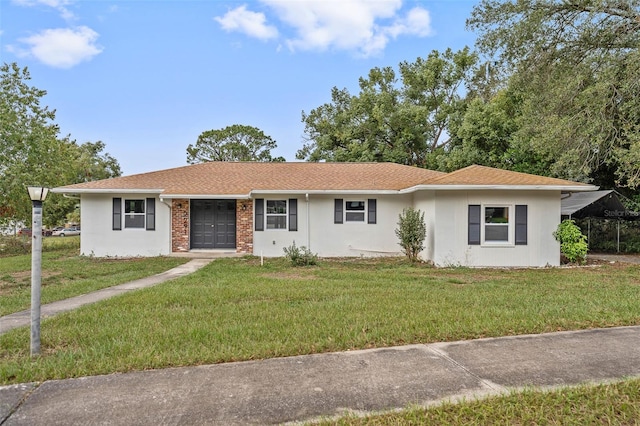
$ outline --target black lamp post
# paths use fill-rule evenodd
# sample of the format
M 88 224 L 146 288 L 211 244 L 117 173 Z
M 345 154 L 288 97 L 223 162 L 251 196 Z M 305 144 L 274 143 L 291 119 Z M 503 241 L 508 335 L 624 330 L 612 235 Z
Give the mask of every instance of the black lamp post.
M 28 189 L 29 195 L 32 202 L 32 251 L 31 274 L 31 329 L 30 350 L 31 356 L 40 355 L 40 321 L 41 311 L 40 307 L 41 301 L 41 283 L 42 239 L 42 207 L 49 190 L 49 188 L 29 186 Z

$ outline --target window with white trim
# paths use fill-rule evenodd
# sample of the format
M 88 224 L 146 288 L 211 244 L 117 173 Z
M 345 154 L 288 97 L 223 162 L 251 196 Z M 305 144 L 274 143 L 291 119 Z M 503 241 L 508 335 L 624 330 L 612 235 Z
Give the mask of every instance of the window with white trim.
M 484 206 L 484 243 L 509 243 L 511 239 L 510 237 L 512 225 L 509 219 L 510 217 L 510 206 Z
M 354 200 L 334 199 L 334 224 L 342 224 L 346 222 L 354 223 L 363 222 L 361 223 L 376 224 L 377 222 L 377 199 L 358 200 Z
M 124 228 L 145 228 L 145 199 L 124 199 Z
M 155 230 L 156 214 L 156 207 L 155 198 L 137 199 L 124 199 L 116 197 L 112 199 L 112 230 L 117 231 L 122 231 L 124 222 L 124 228 L 135 229 L 145 229 L 149 231 Z M 124 215 L 124 221 L 122 219 Z
M 365 201 L 345 201 L 345 222 L 365 222 Z
M 287 229 L 287 200 L 266 200 L 266 229 Z
M 490 204 L 482 205 L 478 204 L 468 205 L 468 245 L 475 245 L 491 246 L 510 245 L 528 245 L 528 205 L 510 205 Z

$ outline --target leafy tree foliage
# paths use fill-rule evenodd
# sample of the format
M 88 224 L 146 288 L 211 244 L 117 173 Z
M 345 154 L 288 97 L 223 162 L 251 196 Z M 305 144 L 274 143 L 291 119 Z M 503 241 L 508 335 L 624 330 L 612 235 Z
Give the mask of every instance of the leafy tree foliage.
M 424 167 L 429 154 L 448 145 L 450 140 L 447 131 L 451 121 L 461 107 L 460 87 L 470 76 L 477 61 L 477 56 L 467 48 L 456 52 L 448 49 L 443 53 L 434 50 L 426 59 L 419 58 L 414 62 L 400 62 L 399 67 L 399 80 L 395 71 L 390 67 L 371 69 L 367 78 L 359 78 L 360 94 L 353 96 L 345 89 L 333 88 L 331 93 L 332 101 L 310 111 L 302 114 L 307 142 L 297 153 L 297 158 L 312 161 L 362 161 L 393 162 Z
M 104 146 L 102 142 L 79 144 L 68 138 L 58 138 L 59 129 L 55 122 L 55 111 L 40 105 L 41 98 L 46 95 L 46 91 L 29 86 L 30 75 L 26 67 L 21 69 L 16 63 L 4 64 L 0 68 L 0 207 L 0 222 L 21 221 L 28 223 L 31 216 L 31 203 L 26 190 L 27 185 L 40 185 L 52 187 L 121 175 L 117 160 L 103 152 Z M 64 222 L 65 215 L 74 209 L 76 202 L 52 193 L 47 199 L 43 219 L 46 226 Z
M 520 146 L 529 146 L 538 157 L 550 162 L 549 173 L 577 180 L 591 180 L 607 186 L 616 184 L 635 188 L 640 187 L 639 132 L 640 100 L 638 96 L 640 65 L 640 0 L 505 0 L 481 0 L 466 24 L 479 32 L 478 47 L 485 53 L 491 55 L 513 74 L 508 84 L 523 94 L 519 127 L 513 135 L 513 142 Z
M 247 161 L 274 162 L 284 161 L 284 157 L 272 157 L 271 150 L 277 147 L 276 141 L 259 129 L 255 127 L 243 125 L 232 125 L 222 129 L 205 131 L 199 136 L 195 145 L 190 144 L 187 148 L 187 163 L 192 164 L 213 161 Z
M 583 57 L 599 57 L 606 59 L 612 52 L 623 53 L 638 49 L 640 39 L 640 0 L 483 0 L 473 9 L 471 17 L 466 21 L 469 27 L 479 32 L 480 36 L 477 43 L 480 50 L 494 56 L 511 65 L 520 65 L 532 69 L 558 61 L 563 62 L 580 63 Z

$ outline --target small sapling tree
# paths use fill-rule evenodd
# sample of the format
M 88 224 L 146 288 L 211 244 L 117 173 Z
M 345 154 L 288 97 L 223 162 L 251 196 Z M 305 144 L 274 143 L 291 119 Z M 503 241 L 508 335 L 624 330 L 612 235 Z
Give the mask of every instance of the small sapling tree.
M 419 253 L 424 249 L 424 243 L 426 236 L 426 226 L 424 220 L 424 213 L 417 209 L 415 209 L 411 208 L 405 208 L 399 216 L 398 227 L 395 232 L 400 241 L 399 244 L 402 248 L 403 252 L 411 262 L 417 262 Z

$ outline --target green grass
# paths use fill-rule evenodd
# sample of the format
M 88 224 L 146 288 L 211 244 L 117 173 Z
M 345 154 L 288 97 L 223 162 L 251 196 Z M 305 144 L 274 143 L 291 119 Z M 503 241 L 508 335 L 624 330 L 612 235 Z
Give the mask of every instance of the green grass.
M 459 404 L 447 403 L 429 408 L 413 408 L 398 412 L 359 418 L 350 416 L 330 421 L 318 422 L 319 425 L 345 425 L 358 426 L 431 424 L 436 425 L 482 425 L 499 424 L 522 425 L 635 425 L 640 421 L 640 378 L 611 384 L 573 387 L 551 392 L 528 390 L 520 393 L 474 401 L 467 401 Z
M 101 259 L 79 256 L 79 237 L 44 238 L 42 264 L 42 285 L 41 300 L 43 304 L 79 295 L 162 272 L 185 262 L 187 259 L 162 257 L 150 258 L 120 259 Z M 30 308 L 31 274 L 31 254 L 0 258 L 0 316 Z
M 255 258 L 220 259 L 190 276 L 118 297 L 43 321 L 42 326 L 42 356 L 32 360 L 29 356 L 28 328 L 17 329 L 0 337 L 0 383 L 13 383 L 185 365 L 193 365 L 375 347 L 565 330 L 640 324 L 638 266 L 564 269 L 522 270 L 435 269 L 423 266 L 413 267 L 400 260 L 324 261 L 317 267 L 293 268 L 281 259 L 269 260 L 263 268 Z

